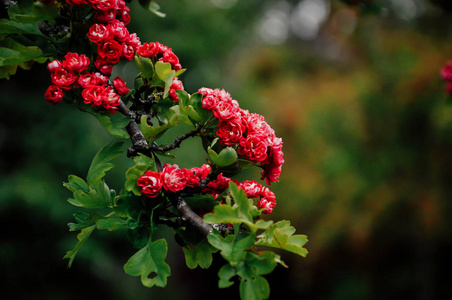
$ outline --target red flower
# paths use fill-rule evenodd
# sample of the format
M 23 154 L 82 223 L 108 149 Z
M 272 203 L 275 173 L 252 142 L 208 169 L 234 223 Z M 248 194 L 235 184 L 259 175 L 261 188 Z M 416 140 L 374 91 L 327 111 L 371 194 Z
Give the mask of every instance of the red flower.
M 212 181 L 208 183 L 207 188 L 203 189 L 203 193 L 212 194 L 220 194 L 226 190 L 229 186 L 229 181 L 230 183 L 231 179 L 227 177 L 224 177 L 222 173 L 220 173 L 215 180 Z
M 184 90 L 184 88 L 183 84 L 179 79 L 178 81 L 178 77 L 175 77 L 171 86 L 170 87 L 169 94 L 169 98 L 173 100 L 174 101 L 178 101 L 178 96 L 177 98 L 176 90 Z
M 86 0 L 66 0 L 67 3 L 73 6 L 79 6 L 85 4 L 86 4 Z
M 200 181 L 205 179 L 208 175 L 211 169 L 210 165 L 208 165 L 204 164 L 201 168 L 194 168 L 187 170 L 186 171 L 187 181 L 187 185 L 192 187 L 196 187 L 199 186 Z
M 95 67 L 103 74 L 108 76 L 111 75 L 113 68 L 113 66 L 109 60 L 105 58 L 99 56 L 95 59 L 97 60 L 94 62 Z
M 218 100 L 214 95 L 206 95 L 202 100 L 202 106 L 204 110 L 210 111 L 214 109 L 217 105 L 219 101 Z
M 67 71 L 81 72 L 87 69 L 90 63 L 90 62 L 89 58 L 85 55 L 83 54 L 79 55 L 78 53 L 73 53 L 69 52 L 65 55 L 65 59 L 63 62 L 63 66 Z
M 106 86 L 105 88 L 105 92 L 106 96 L 103 100 L 102 105 L 105 109 L 111 113 L 115 113 L 115 108 L 116 110 L 119 105 L 120 97 L 114 90 L 111 86 Z
M 241 119 L 237 118 L 225 121 L 221 121 L 219 124 L 219 128 L 216 133 L 219 138 L 220 138 L 220 142 L 224 145 L 234 145 L 239 143 L 242 138 L 245 129 L 242 123 Z
M 117 20 L 113 20 L 108 26 L 109 32 L 110 30 L 113 34 L 115 40 L 120 41 L 124 41 L 128 38 L 129 34 L 129 33 L 123 22 Z
M 84 103 L 89 104 L 93 106 L 100 106 L 104 100 L 106 96 L 105 88 L 104 85 L 100 85 L 96 86 L 92 85 L 87 87 L 82 91 L 82 96 L 84 99 Z
M 122 54 L 122 48 L 120 44 L 116 41 L 111 39 L 103 43 L 98 45 L 98 52 L 99 56 L 109 62 L 114 64 L 119 62 L 119 60 Z
M 110 10 L 106 11 L 97 11 L 94 15 L 94 21 L 97 22 L 105 23 L 109 23 L 115 20 L 116 12 L 115 10 Z
M 105 12 L 106 11 L 114 10 L 116 7 L 116 1 L 114 0 L 88 0 L 88 3 L 96 10 Z
M 178 71 L 178 70 L 182 69 L 182 68 L 179 62 L 179 58 L 172 52 L 172 49 L 168 48 L 167 51 L 163 52 L 163 56 L 161 60 L 162 60 L 171 64 L 174 70 Z
M 122 78 L 116 77 L 113 81 L 113 85 L 115 89 L 120 96 L 125 96 L 129 93 L 129 89 L 126 85 Z
M 238 154 L 244 156 L 249 160 L 254 163 L 262 162 L 266 160 L 267 156 L 267 143 L 264 138 L 260 135 L 249 135 L 248 137 L 240 141 L 240 146 L 238 150 Z
M 171 165 L 165 164 L 162 176 L 163 184 L 164 189 L 171 192 L 176 192 L 181 190 L 185 188 L 187 184 L 186 179 L 186 171 L 185 169 L 181 169 L 176 165 Z
M 70 89 L 77 79 L 78 76 L 73 72 L 67 70 L 63 68 L 59 68 L 55 70 L 51 73 L 51 75 L 52 83 L 57 86 L 63 89 L 68 90 Z
M 163 186 L 163 185 L 160 174 L 158 172 L 150 171 L 146 171 L 145 174 L 140 177 L 137 181 L 137 185 L 141 187 L 141 193 L 151 198 L 153 198 L 157 197 L 159 193 Z
M 87 34 L 88 37 L 91 42 L 98 44 L 104 43 L 106 41 L 112 38 L 112 33 L 107 26 L 106 26 L 102 24 L 93 24 L 90 28 Z
M 77 82 L 77 85 L 82 88 L 85 88 L 91 85 L 96 85 L 100 83 L 101 83 L 99 78 L 95 75 L 91 73 L 87 72 L 85 72 L 79 75 Z
M 254 198 L 260 196 L 262 192 L 263 188 L 261 184 L 257 183 L 257 181 L 246 180 L 241 183 L 237 184 L 239 188 L 244 190 L 247 197 L 250 198 Z
M 137 49 L 138 54 L 144 57 L 149 57 L 151 58 L 155 56 L 159 53 L 160 44 L 157 42 L 155 43 L 144 43 L 140 46 Z
M 135 33 L 129 35 L 127 40 L 125 40 L 122 44 L 122 54 L 124 58 L 130 61 L 133 59 L 137 51 L 138 46 L 139 48 L 140 43 L 139 39 Z
M 50 86 L 49 86 L 45 93 L 45 99 L 51 104 L 58 104 L 62 99 L 64 95 L 64 94 L 63 90 L 59 87 L 52 85 Z
M 268 199 L 264 198 L 263 198 L 257 202 L 259 209 L 264 209 L 264 213 L 268 214 L 272 212 L 276 204 L 276 202 L 269 201 Z
M 55 61 L 50 62 L 47 64 L 47 68 L 49 72 L 55 72 L 57 70 L 62 68 L 62 62 L 58 60 L 53 60 Z

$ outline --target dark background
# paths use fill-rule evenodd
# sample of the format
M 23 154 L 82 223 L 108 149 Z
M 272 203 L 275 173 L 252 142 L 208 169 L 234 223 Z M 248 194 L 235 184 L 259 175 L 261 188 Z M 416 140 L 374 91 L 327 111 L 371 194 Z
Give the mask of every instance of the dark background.
M 158 1 L 167 17 L 162 19 L 147 13 L 133 1 L 129 30 L 137 32 L 143 42 L 158 41 L 172 48 L 188 71 L 180 77 L 190 94 L 202 86 L 227 89 L 243 108 L 262 114 L 283 140 L 286 163 L 279 183 L 271 184 L 279 202 L 271 217 L 275 220 L 289 219 L 298 231 L 309 236 L 307 259 L 280 252 L 289 269 L 279 266 L 268 277 L 273 299 L 446 299 L 452 282 L 450 255 L 452 248 L 451 230 L 452 150 L 452 105 L 438 71 L 452 55 L 452 17 L 446 10 L 448 1 L 438 1 L 443 7 L 421 0 L 376 1 L 381 10 L 346 5 L 339 1 L 313 0 L 294 1 L 222 0 Z M 68 232 L 66 225 L 77 209 L 65 201 L 71 195 L 62 185 L 69 174 L 85 176 L 92 158 L 98 149 L 113 139 L 92 117 L 64 104 L 53 106 L 45 102 L 44 93 L 51 80 L 45 66 L 36 64 L 31 71 L 20 70 L 9 80 L 0 80 L 0 229 L 0 279 L 3 295 L 17 299 L 238 299 L 238 284 L 222 291 L 217 288 L 217 272 L 223 263 L 219 255 L 210 270 L 189 270 L 185 265 L 182 249 L 175 243 L 170 230 L 160 233 L 169 240 L 168 262 L 173 270 L 166 289 L 141 287 L 139 278 L 126 275 L 121 267 L 134 252 L 123 232 L 96 232 L 78 254 L 70 270 L 62 256 L 76 244 L 75 233 Z M 205 160 L 205 154 L 194 140 L 175 154 L 183 167 L 197 166 Z M 110 186 L 119 189 L 131 161 L 121 157 L 107 177 Z M 125 78 L 130 88 L 137 70 L 131 63 L 117 66 L 114 72 Z M 246 175 L 258 179 L 256 169 Z

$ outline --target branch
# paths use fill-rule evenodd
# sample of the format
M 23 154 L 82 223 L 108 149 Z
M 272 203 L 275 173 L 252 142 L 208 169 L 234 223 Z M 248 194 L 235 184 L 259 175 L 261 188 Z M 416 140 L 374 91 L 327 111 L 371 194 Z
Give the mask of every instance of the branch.
M 128 149 L 128 157 L 135 156 L 139 152 L 155 159 L 158 171 L 161 172 L 163 169 L 161 163 L 155 155 L 153 155 L 153 151 L 169 151 L 160 149 L 154 150 L 154 148 L 148 144 L 139 126 L 136 121 L 136 112 L 130 110 L 120 99 L 120 104 L 117 110 L 124 115 L 129 117 L 130 121 L 126 128 L 131 140 L 133 146 Z M 181 219 L 183 221 L 198 229 L 202 234 L 206 236 L 212 233 L 212 225 L 203 222 L 203 219 L 197 214 L 190 207 L 181 196 L 176 194 L 175 196 L 170 198 L 171 202 L 178 212 Z M 173 144 L 167 146 L 178 147 L 182 141 L 197 134 L 202 129 L 199 126 L 197 129 L 185 134 L 179 138 L 176 138 Z M 205 180 L 202 184 L 204 188 L 211 179 L 210 178 Z M 156 147 L 164 149 L 166 147 Z

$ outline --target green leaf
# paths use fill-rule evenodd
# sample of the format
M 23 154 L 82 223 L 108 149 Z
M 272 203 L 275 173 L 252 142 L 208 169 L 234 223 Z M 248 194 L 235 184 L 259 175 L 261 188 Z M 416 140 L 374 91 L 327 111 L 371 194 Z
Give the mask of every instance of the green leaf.
M 101 219 L 97 219 L 96 222 L 97 229 L 107 229 L 108 231 L 112 231 L 123 228 L 125 227 L 125 223 L 124 220 L 117 218 L 99 218 Z
M 241 233 L 237 235 L 229 235 L 223 238 L 220 234 L 212 234 L 207 237 L 210 244 L 221 251 L 221 256 L 225 259 L 233 266 L 237 265 L 237 263 L 244 259 L 247 253 L 246 249 L 247 250 L 253 246 L 255 241 L 256 236 L 253 234 Z
M 260 227 L 254 224 L 252 211 L 257 209 L 253 204 L 252 200 L 247 198 L 245 193 L 242 189 L 238 189 L 237 184 L 230 182 L 229 190 L 235 202 L 236 203 L 232 206 L 226 204 L 216 206 L 213 213 L 206 214 L 204 217 L 204 221 L 208 223 L 218 224 L 222 223 L 243 224 L 247 225 L 254 234 Z
M 176 72 L 172 69 L 171 64 L 166 62 L 158 61 L 155 65 L 155 71 L 157 75 L 161 80 L 165 82 L 165 85 L 164 94 L 163 98 L 167 98 L 170 87 L 172 85 Z
M 202 104 L 203 95 L 199 93 L 196 93 L 192 94 L 189 100 L 189 103 L 200 117 L 202 119 L 200 120 L 205 120 L 208 114 L 206 110 L 203 109 Z
M 303 247 L 308 241 L 306 235 L 294 235 L 295 231 L 294 227 L 290 226 L 290 221 L 284 220 L 276 223 L 269 227 L 268 229 L 258 236 L 258 240 L 255 244 L 259 245 L 273 247 L 286 250 L 287 251 L 292 252 L 301 256 L 306 257 L 308 251 Z
M 155 127 L 148 125 L 147 120 L 148 116 L 146 115 L 142 115 L 141 117 L 141 121 L 140 123 L 142 131 L 145 136 L 149 141 L 153 141 L 158 138 L 162 135 L 169 129 L 175 125 L 177 123 L 173 120 L 178 117 L 170 118 L 169 122 L 167 124 L 156 127 Z
M 124 153 L 121 149 L 123 142 L 112 142 L 100 149 L 96 154 L 92 162 L 88 171 L 87 177 L 87 181 L 88 185 L 92 185 L 94 182 L 99 181 L 105 176 L 106 171 L 107 171 L 114 167 L 114 165 L 107 162 Z
M 183 69 L 181 69 L 177 71 L 176 70 L 175 77 L 177 77 L 184 73 L 187 69 L 185 68 Z
M 75 219 L 76 223 L 68 223 L 69 231 L 78 231 L 90 226 L 94 225 L 96 221 L 98 218 L 102 218 L 102 216 L 97 214 L 89 214 L 85 212 L 77 212 L 73 214 L 73 215 Z
M 198 265 L 202 268 L 205 269 L 209 268 L 211 264 L 213 259 L 212 257 L 212 253 L 216 253 L 218 250 L 214 247 L 213 247 L 208 243 L 207 239 L 203 239 L 201 242 L 195 245 L 189 245 L 188 247 L 184 247 L 183 250 L 185 257 L 187 266 L 191 269 L 195 269 Z
M 37 21 L 33 21 L 30 23 L 22 22 L 24 21 L 18 22 L 13 20 L 1 19 L 0 20 L 0 34 L 26 34 L 39 35 L 43 35 L 36 24 Z
M 183 90 L 176 90 L 176 94 L 178 95 L 179 103 L 180 110 L 182 114 L 194 120 L 196 122 L 190 122 L 194 125 L 198 122 L 202 120 L 202 119 L 199 115 L 195 110 L 191 104 L 190 106 L 189 96 L 187 92 Z
M 153 77 L 154 73 L 154 66 L 151 59 L 147 57 L 143 57 L 139 55 L 136 55 L 135 58 L 135 62 L 143 77 L 147 79 L 151 79 Z
M 255 300 L 268 299 L 270 292 L 270 288 L 268 282 L 264 277 L 260 276 L 253 276 L 248 278 L 243 279 L 240 283 L 240 295 L 241 299 L 246 300 Z
M 230 281 L 231 278 L 237 274 L 236 269 L 229 264 L 226 264 L 219 270 L 218 275 L 220 279 L 219 282 L 219 288 L 226 288 L 231 286 L 235 283 L 232 281 Z
M 237 160 L 238 156 L 235 150 L 231 147 L 227 147 L 225 148 L 218 154 L 211 148 L 209 146 L 208 151 L 209 155 L 213 163 L 221 167 L 223 167 L 228 166 L 232 164 Z
M 170 276 L 170 266 L 164 262 L 167 254 L 167 244 L 165 239 L 161 239 L 154 242 L 149 240 L 148 244 L 132 256 L 124 266 L 124 269 L 126 273 L 132 276 L 141 276 L 141 281 L 144 286 L 149 287 L 155 286 L 164 287 L 167 283 L 167 277 Z
M 156 3 L 154 2 L 150 2 L 152 3 L 149 3 L 148 10 L 153 13 L 159 17 L 163 18 L 167 15 L 166 14 L 160 11 L 160 6 Z
M 130 118 L 127 117 L 119 113 L 113 114 L 106 114 L 92 113 L 92 114 L 106 130 L 110 132 L 114 136 L 120 138 L 130 138 L 125 128 L 130 122 Z
M 126 175 L 126 179 L 125 188 L 126 190 L 134 193 L 135 195 L 140 196 L 141 194 L 140 188 L 138 187 L 136 183 L 139 177 L 140 177 L 148 170 L 155 170 L 155 163 L 153 159 L 141 154 L 133 158 L 135 165 L 127 170 Z
M 73 194 L 73 198 L 68 199 L 68 202 L 75 206 L 87 208 L 100 208 L 107 207 L 112 205 L 111 196 L 110 190 L 106 184 L 102 181 L 97 182 L 91 186 L 87 186 L 85 182 L 80 178 L 74 175 L 69 175 L 67 183 L 63 183 L 64 186 L 70 190 Z
M 84 244 L 96 228 L 96 225 L 92 225 L 92 226 L 82 229 L 80 233 L 77 235 L 77 239 L 79 240 L 73 250 L 67 252 L 63 259 L 70 259 L 67 267 L 71 267 L 73 261 L 76 255 L 79 250 Z

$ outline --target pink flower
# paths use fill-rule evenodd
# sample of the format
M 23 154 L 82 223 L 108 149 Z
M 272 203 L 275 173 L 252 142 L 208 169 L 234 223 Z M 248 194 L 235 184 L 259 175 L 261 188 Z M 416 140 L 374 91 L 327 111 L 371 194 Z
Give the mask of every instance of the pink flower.
M 63 62 L 63 66 L 67 71 L 81 72 L 87 69 L 90 63 L 90 62 L 89 58 L 85 55 L 83 54 L 79 55 L 78 53 L 73 53 L 69 52 L 65 55 L 65 59 Z
M 209 95 L 213 94 L 214 90 L 209 88 L 203 87 L 202 89 L 201 87 L 198 91 L 199 93 L 203 95 L 203 97 L 205 97 Z
M 129 35 L 127 39 L 122 43 L 122 54 L 124 58 L 130 61 L 133 59 L 140 44 L 139 38 L 137 37 L 136 33 L 134 33 Z
M 215 117 L 219 119 L 221 121 L 225 120 L 229 120 L 237 117 L 237 109 L 233 103 L 229 102 L 223 102 L 218 102 L 217 106 L 212 111 Z
M 240 146 L 238 150 L 238 154 L 244 156 L 249 160 L 254 163 L 262 162 L 266 160 L 267 156 L 267 143 L 264 137 L 260 135 L 248 135 L 248 137 L 241 140 L 240 142 Z
M 141 193 L 151 198 L 153 198 L 157 197 L 159 193 L 163 186 L 163 185 L 160 174 L 158 172 L 150 171 L 146 171 L 145 174 L 140 177 L 137 181 L 137 185 L 141 187 Z
M 51 73 L 51 75 L 52 83 L 57 86 L 63 89 L 68 90 L 70 89 L 77 79 L 78 76 L 73 72 L 67 70 L 63 68 L 59 68 L 55 70 Z
M 170 87 L 169 94 L 169 98 L 173 100 L 174 101 L 178 101 L 178 96 L 177 98 L 176 90 L 184 90 L 184 88 L 183 84 L 179 79 L 178 81 L 178 77 L 175 77 L 171 86 Z
M 126 85 L 122 78 L 116 77 L 113 81 L 113 85 L 115 89 L 120 96 L 125 96 L 129 93 L 129 89 Z
M 94 65 L 100 72 L 101 73 L 108 76 L 111 75 L 113 69 L 113 65 L 112 64 L 107 58 L 103 58 L 99 56 L 95 59 Z
M 51 104 L 58 104 L 62 99 L 64 95 L 64 94 L 63 90 L 59 87 L 52 85 L 50 85 L 46 91 L 45 94 L 45 99 Z
M 204 110 L 211 111 L 216 107 L 218 103 L 218 98 L 213 95 L 206 95 L 202 100 L 202 106 Z
M 178 71 L 178 70 L 182 69 L 182 68 L 179 62 L 179 58 L 172 52 L 172 49 L 168 48 L 167 51 L 163 52 L 163 56 L 161 60 L 165 62 L 167 62 L 171 64 L 174 70 Z
M 96 10 L 105 12 L 106 11 L 110 11 L 115 9 L 116 7 L 116 1 L 114 0 L 88 0 L 88 3 Z
M 162 174 L 163 186 L 165 190 L 172 192 L 176 192 L 181 190 L 185 188 L 187 184 L 186 179 L 186 171 L 185 169 L 181 169 L 176 165 L 171 165 L 165 164 L 164 169 Z
M 93 24 L 90 28 L 87 34 L 88 37 L 90 41 L 97 44 L 101 44 L 110 39 L 114 36 L 108 27 L 102 24 Z

